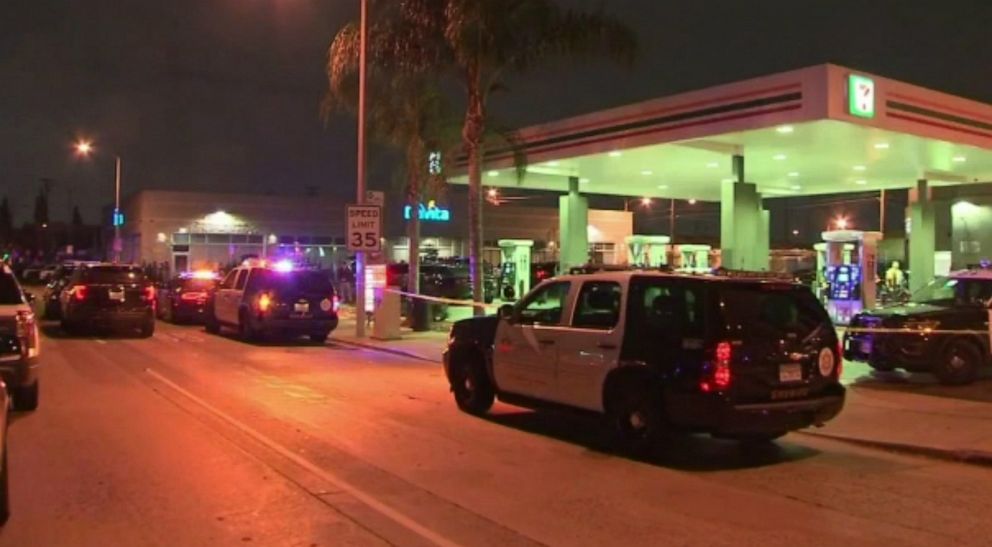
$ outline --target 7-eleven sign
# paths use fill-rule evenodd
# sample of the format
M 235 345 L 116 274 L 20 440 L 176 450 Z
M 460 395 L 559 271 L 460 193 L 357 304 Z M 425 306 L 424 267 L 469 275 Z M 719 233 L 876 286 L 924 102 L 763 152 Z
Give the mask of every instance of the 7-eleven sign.
M 873 118 L 875 114 L 875 86 L 872 79 L 864 76 L 850 74 L 848 80 L 849 113 L 854 116 L 865 118 Z

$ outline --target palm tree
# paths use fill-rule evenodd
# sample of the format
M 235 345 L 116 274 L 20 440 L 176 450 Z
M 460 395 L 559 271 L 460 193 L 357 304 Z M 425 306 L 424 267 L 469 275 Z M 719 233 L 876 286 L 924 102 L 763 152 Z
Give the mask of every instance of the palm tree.
M 482 172 L 489 100 L 494 92 L 505 89 L 505 77 L 515 73 L 524 73 L 563 57 L 576 57 L 602 53 L 624 62 L 631 63 L 637 51 L 637 37 L 626 25 L 600 11 L 582 12 L 561 8 L 551 0 L 402 0 L 399 7 L 402 17 L 416 31 L 406 40 L 394 45 L 392 49 L 408 57 L 399 61 L 405 65 L 442 67 L 445 63 L 465 89 L 467 102 L 462 127 L 463 148 L 468 160 L 471 275 L 475 300 L 483 298 L 482 256 Z
M 406 205 L 410 207 L 411 213 L 407 228 L 409 247 L 409 270 L 407 291 L 419 293 L 419 257 L 420 221 L 417 213 L 425 195 L 434 197 L 443 189 L 444 179 L 440 172 L 431 173 L 428 168 L 428 155 L 434 151 L 440 151 L 443 158 L 451 158 L 459 141 L 458 120 L 439 88 L 438 77 L 432 73 L 393 60 L 404 58 L 389 49 L 401 32 L 396 26 L 403 21 L 393 16 L 388 7 L 377 11 L 377 22 L 369 33 L 375 39 L 370 48 L 374 52 L 390 52 L 371 55 L 367 91 L 370 97 L 367 115 L 367 125 L 372 136 L 379 141 L 402 151 L 404 159 L 403 172 Z M 329 85 L 321 109 L 325 122 L 334 110 L 354 110 L 357 104 L 357 79 L 359 48 L 358 25 L 351 22 L 337 34 L 328 49 L 326 72 Z

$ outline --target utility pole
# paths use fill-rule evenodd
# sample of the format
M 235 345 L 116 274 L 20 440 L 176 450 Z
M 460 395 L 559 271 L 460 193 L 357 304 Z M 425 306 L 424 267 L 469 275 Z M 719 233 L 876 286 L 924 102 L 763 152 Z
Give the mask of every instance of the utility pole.
M 368 0 L 361 0 L 360 13 L 359 89 L 358 109 L 357 178 L 356 189 L 357 204 L 361 205 L 365 203 L 366 185 L 366 94 L 367 64 L 368 6 Z M 365 337 L 366 310 L 365 277 L 365 263 L 366 257 L 364 252 L 358 251 L 356 255 L 355 281 L 356 293 L 356 337 L 360 339 Z

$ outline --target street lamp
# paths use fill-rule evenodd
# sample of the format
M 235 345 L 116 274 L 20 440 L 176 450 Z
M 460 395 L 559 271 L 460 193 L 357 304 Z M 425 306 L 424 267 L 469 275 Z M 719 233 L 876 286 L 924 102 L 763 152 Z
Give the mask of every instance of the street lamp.
M 366 185 L 366 103 L 367 55 L 368 20 L 368 0 L 360 0 L 360 38 L 359 61 L 359 89 L 357 123 L 357 179 L 356 184 L 357 202 L 360 206 L 365 203 Z M 366 310 L 365 277 L 365 257 L 363 252 L 357 251 L 356 256 L 355 286 L 356 290 L 356 337 L 360 339 L 365 337 Z M 419 256 L 413 258 L 419 260 Z
M 113 253 L 113 263 L 119 263 L 122 249 L 122 244 L 120 234 L 120 227 L 121 223 L 119 219 L 120 211 L 121 170 L 121 160 L 120 156 L 115 154 L 115 202 L 113 222 L 114 228 Z M 76 143 L 75 148 L 78 155 L 82 157 L 88 158 L 96 151 L 91 141 L 85 140 L 81 140 Z

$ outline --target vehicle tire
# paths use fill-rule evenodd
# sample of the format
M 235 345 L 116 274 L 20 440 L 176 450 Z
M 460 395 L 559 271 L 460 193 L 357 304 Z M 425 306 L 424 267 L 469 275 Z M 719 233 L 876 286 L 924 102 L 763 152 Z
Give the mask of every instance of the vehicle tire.
M 322 332 L 320 333 L 314 333 L 309 336 L 310 340 L 314 343 L 319 344 L 325 344 L 329 336 L 329 332 Z
M 153 336 L 155 331 L 155 321 L 154 317 L 150 317 L 143 322 L 140 327 L 140 336 L 143 338 L 149 338 Z
M 61 320 L 60 325 L 63 332 L 69 335 L 73 335 L 78 334 L 78 325 L 74 322 L 67 319 L 63 317 Z
M 946 385 L 959 385 L 972 383 L 976 378 L 982 362 L 981 353 L 974 343 L 961 339 L 955 339 L 947 343 L 940 358 L 933 366 L 932 371 L 940 383 Z
M 253 327 L 247 314 L 243 310 L 239 315 L 239 336 L 242 341 L 249 342 L 257 341 L 259 334 L 255 328 Z
M 18 411 L 33 411 L 37 409 L 39 402 L 39 382 L 37 379 L 33 384 L 16 388 L 13 392 L 13 408 Z
M 4 439 L 4 447 L 2 460 L 0 460 L 0 527 L 8 521 L 10 514 L 9 477 L 7 459 L 8 448 L 6 444 L 6 439 Z
M 205 331 L 210 334 L 214 334 L 215 335 L 220 333 L 220 325 L 216 318 L 215 314 L 213 309 L 209 309 L 204 318 Z
M 495 401 L 495 390 L 482 362 L 476 360 L 467 362 L 459 361 L 452 361 L 450 384 L 457 406 L 463 411 L 472 415 L 481 416 L 489 411 Z
M 615 436 L 615 443 L 618 449 L 631 456 L 642 457 L 649 455 L 671 433 L 666 422 L 662 406 L 662 401 L 659 391 L 639 383 L 627 382 L 616 390 L 608 407 L 608 417 Z

